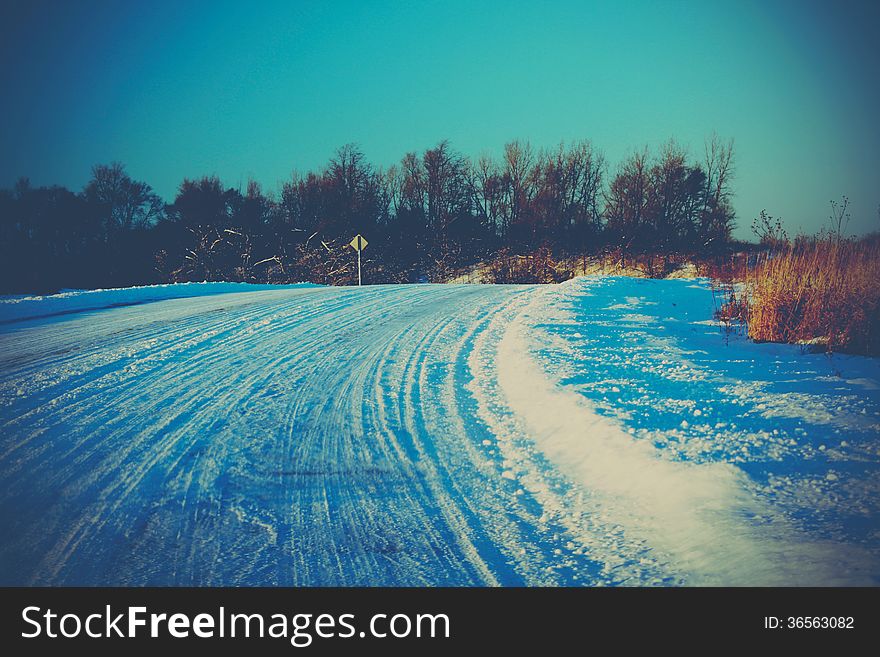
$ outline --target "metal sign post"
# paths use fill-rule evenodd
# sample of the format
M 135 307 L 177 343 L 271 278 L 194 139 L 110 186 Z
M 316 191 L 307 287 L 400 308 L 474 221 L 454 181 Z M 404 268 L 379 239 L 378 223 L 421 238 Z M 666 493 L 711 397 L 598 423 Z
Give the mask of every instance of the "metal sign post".
M 356 250 L 358 258 L 358 286 L 361 286 L 362 282 L 361 269 L 361 252 L 368 244 L 367 240 L 359 234 L 352 239 L 349 245 Z

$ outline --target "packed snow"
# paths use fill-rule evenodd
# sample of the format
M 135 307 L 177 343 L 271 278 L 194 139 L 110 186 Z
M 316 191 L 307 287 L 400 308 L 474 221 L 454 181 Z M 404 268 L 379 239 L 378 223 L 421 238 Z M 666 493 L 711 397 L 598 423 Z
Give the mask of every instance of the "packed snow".
M 851 585 L 880 583 L 880 366 L 876 359 L 810 354 L 788 345 L 757 345 L 713 322 L 714 297 L 707 281 L 592 277 L 553 286 L 428 285 L 345 288 L 294 286 L 259 288 L 209 284 L 103 291 L 30 299 L 20 312 L 0 303 L 0 584 L 132 585 Z

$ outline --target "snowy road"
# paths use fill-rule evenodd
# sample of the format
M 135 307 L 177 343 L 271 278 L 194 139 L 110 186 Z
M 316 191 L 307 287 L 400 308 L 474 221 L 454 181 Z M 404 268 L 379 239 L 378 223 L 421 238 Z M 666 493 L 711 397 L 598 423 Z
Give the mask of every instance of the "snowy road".
M 244 585 L 876 584 L 880 575 L 880 440 L 880 369 L 872 359 L 802 355 L 796 348 L 727 341 L 711 323 L 712 295 L 703 283 L 606 278 L 576 281 L 562 286 L 382 286 L 359 288 L 293 288 L 209 295 L 0 323 L 0 582 L 5 584 Z

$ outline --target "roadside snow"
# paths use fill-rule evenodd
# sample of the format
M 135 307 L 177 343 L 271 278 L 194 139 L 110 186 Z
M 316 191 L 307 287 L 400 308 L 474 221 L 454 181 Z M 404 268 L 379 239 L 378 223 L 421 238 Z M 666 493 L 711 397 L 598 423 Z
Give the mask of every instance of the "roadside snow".
M 522 427 L 545 457 L 576 485 L 589 492 L 589 499 L 581 502 L 601 521 L 624 529 L 629 549 L 642 543 L 650 546 L 654 568 L 674 571 L 684 583 L 707 585 L 766 585 L 871 583 L 871 556 L 860 548 L 805 534 L 766 499 L 756 495 L 747 473 L 727 459 L 671 460 L 649 442 L 635 439 L 627 427 L 632 416 L 619 412 L 617 419 L 600 414 L 588 399 L 573 387 L 553 380 L 534 356 L 534 347 L 559 343 L 538 326 L 548 322 L 558 325 L 568 325 L 552 289 L 534 299 L 505 329 L 497 348 L 497 381 L 503 401 L 522 423 Z M 651 324 L 658 318 L 622 315 L 620 321 Z M 696 424 L 704 411 L 687 403 Z M 610 309 L 624 311 L 636 304 L 631 299 Z M 576 539 L 589 546 L 592 536 L 575 534 Z M 572 351 L 569 365 L 574 369 L 581 367 Z M 619 387 L 602 382 L 608 392 L 620 393 Z M 611 546 L 607 544 L 591 550 L 602 554 Z M 682 419 L 680 427 L 687 432 L 691 425 Z M 830 473 L 825 480 L 835 482 L 838 476 Z M 596 533 L 594 526 L 586 528 L 589 534 Z
M 112 307 L 132 305 L 171 299 L 196 297 L 238 292 L 248 292 L 317 286 L 310 283 L 299 283 L 291 285 L 274 285 L 220 282 L 192 282 L 188 283 L 167 284 L 122 288 L 116 288 L 89 290 L 67 290 L 58 294 L 41 296 L 18 296 L 0 297 L 0 323 Z

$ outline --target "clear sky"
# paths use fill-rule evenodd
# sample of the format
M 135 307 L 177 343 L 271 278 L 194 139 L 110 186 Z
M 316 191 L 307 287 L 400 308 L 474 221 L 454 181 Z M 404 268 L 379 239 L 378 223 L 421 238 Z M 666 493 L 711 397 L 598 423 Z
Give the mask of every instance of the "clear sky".
M 0 188 L 25 175 L 35 184 L 59 183 L 78 191 L 87 181 L 92 164 L 121 160 L 134 178 L 147 181 L 169 201 L 183 178 L 217 173 L 228 186 L 244 186 L 251 177 L 273 190 L 292 172 L 322 167 L 337 146 L 355 141 L 375 165 L 394 164 L 406 151 L 420 151 L 445 138 L 465 154 L 500 153 L 504 143 L 518 137 L 540 147 L 590 137 L 613 164 L 642 144 L 655 147 L 671 136 L 699 155 L 705 136 L 715 131 L 736 141 L 738 236 L 748 237 L 751 220 L 762 208 L 782 217 L 791 232 L 816 230 L 828 217 L 830 198 L 851 197 L 853 233 L 880 229 L 880 2 L 734 1 L 503 2 L 446 0 L 442 2 L 149 1 L 0 1 Z

